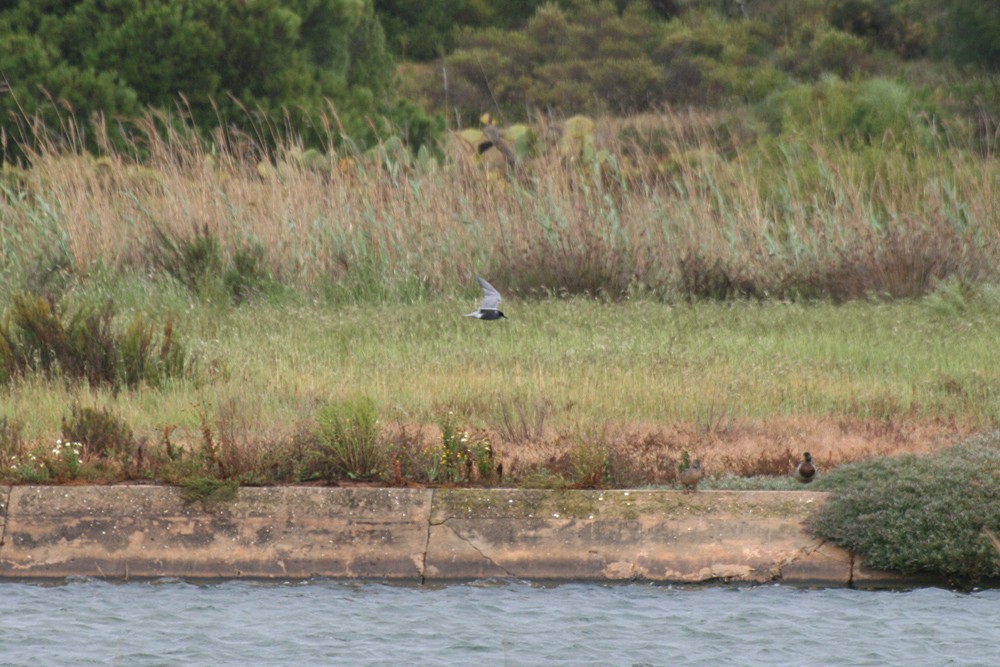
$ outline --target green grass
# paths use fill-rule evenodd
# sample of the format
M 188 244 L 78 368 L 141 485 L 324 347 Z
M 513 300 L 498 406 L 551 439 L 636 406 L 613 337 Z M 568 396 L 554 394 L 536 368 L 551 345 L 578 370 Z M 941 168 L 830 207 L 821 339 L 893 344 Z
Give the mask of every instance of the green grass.
M 560 428 L 616 422 L 691 423 L 710 428 L 722 419 L 792 416 L 954 419 L 973 427 L 989 428 L 1000 422 L 1000 360 L 995 333 L 1000 327 L 1000 295 L 986 287 L 962 298 L 946 294 L 918 301 L 797 304 L 738 302 L 672 306 L 641 300 L 612 305 L 583 299 L 503 302 L 509 320 L 489 324 L 460 316 L 475 306 L 478 297 L 434 300 L 410 304 L 333 306 L 299 300 L 231 307 L 193 302 L 173 289 L 115 287 L 122 318 L 141 308 L 149 322 L 171 317 L 178 337 L 196 358 L 195 379 L 168 379 L 160 389 L 145 387 L 121 393 L 29 377 L 1 391 L 0 414 L 20 418 L 28 439 L 52 438 L 73 403 L 113 406 L 138 434 L 158 432 L 170 424 L 196 438 L 200 425 L 197 406 L 213 415 L 223 403 L 234 407 L 242 424 L 263 434 L 288 431 L 313 418 L 318 405 L 361 393 L 373 398 L 383 419 L 429 424 L 450 409 L 474 427 L 495 427 L 500 402 L 545 400 L 551 404 L 550 425 Z

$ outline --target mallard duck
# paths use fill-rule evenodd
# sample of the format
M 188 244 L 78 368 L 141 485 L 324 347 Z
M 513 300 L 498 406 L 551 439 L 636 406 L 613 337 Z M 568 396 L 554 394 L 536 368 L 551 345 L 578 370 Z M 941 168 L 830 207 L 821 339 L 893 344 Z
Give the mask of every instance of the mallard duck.
M 803 459 L 796 467 L 794 475 L 796 480 L 802 483 L 809 483 L 816 477 L 816 468 L 812 461 L 812 455 L 808 452 L 804 452 Z
M 678 478 L 685 492 L 692 492 L 697 490 L 697 486 L 703 475 L 703 471 L 701 467 L 700 460 L 696 459 L 693 464 L 688 465 L 685 467 L 680 467 L 679 471 Z

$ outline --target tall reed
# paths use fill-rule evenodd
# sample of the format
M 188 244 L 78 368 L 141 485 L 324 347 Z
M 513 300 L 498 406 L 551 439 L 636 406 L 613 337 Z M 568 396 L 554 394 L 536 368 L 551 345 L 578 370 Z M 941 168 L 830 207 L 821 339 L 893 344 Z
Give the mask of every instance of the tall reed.
M 667 298 L 796 297 L 848 299 L 871 295 L 905 297 L 925 294 L 936 281 L 952 277 L 971 282 L 996 280 L 1000 248 L 1000 168 L 994 155 L 975 155 L 952 147 L 903 146 L 887 137 L 884 145 L 857 148 L 823 141 L 759 139 L 715 114 L 669 113 L 600 122 L 594 135 L 596 152 L 568 156 L 558 149 L 558 123 L 538 122 L 539 150 L 515 174 L 491 165 L 452 139 L 439 162 L 395 159 L 390 151 L 366 154 L 306 151 L 291 138 L 266 156 L 250 138 L 219 135 L 210 143 L 149 117 L 129 149 L 116 149 L 105 138 L 106 154 L 96 161 L 67 142 L 51 142 L 30 155 L 32 168 L 7 181 L 0 202 L 1 270 L 10 278 L 28 281 L 38 266 L 57 266 L 71 272 L 156 270 L 157 230 L 178 240 L 209 233 L 229 255 L 249 246 L 260 247 L 270 275 L 293 288 L 357 300 L 412 300 L 427 294 L 451 294 L 475 273 L 490 275 L 513 292 L 561 292 L 601 294 L 614 300 L 645 289 Z M 89 132 L 106 132 L 98 123 Z

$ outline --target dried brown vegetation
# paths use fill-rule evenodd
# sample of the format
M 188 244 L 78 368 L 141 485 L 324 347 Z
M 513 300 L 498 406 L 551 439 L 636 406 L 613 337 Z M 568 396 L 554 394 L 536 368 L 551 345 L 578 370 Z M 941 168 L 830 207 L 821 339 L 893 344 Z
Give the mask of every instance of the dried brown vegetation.
M 17 180 L 26 197 L 0 197 L 3 228 L 17 231 L 22 243 L 8 260 L 24 267 L 56 263 L 77 274 L 97 265 L 119 270 L 163 271 L 194 287 L 199 275 L 185 265 L 184 245 L 212 254 L 201 259 L 270 278 L 298 289 L 319 290 L 359 300 L 451 292 L 468 278 L 470 260 L 513 293 L 585 293 L 619 299 L 639 289 L 694 299 L 737 297 L 827 297 L 844 300 L 872 295 L 904 297 L 924 295 L 938 281 L 952 277 L 974 282 L 998 277 L 996 210 L 1000 209 L 995 158 L 948 147 L 943 140 L 929 148 L 886 140 L 877 152 L 835 143 L 764 140 L 739 117 L 715 112 L 668 113 L 602 121 L 576 154 L 561 143 L 562 124 L 542 119 L 536 123 L 537 149 L 513 173 L 469 153 L 460 140 L 448 143 L 442 162 L 387 149 L 364 154 L 307 152 L 290 140 L 269 156 L 223 137 L 210 148 L 193 136 L 169 130 L 136 138 L 135 153 L 148 156 L 141 162 L 111 148 L 98 162 L 56 143 L 31 156 L 32 168 Z
M 953 423 L 912 419 L 874 420 L 838 418 L 788 417 L 753 420 L 741 418 L 722 431 L 708 431 L 693 425 L 622 424 L 608 425 L 583 437 L 555 434 L 541 442 L 523 443 L 498 442 L 494 445 L 499 459 L 517 476 L 538 468 L 547 468 L 566 477 L 569 483 L 600 487 L 595 471 L 599 464 L 592 460 L 581 470 L 574 467 L 574 458 L 581 449 L 591 460 L 597 453 L 600 466 L 606 466 L 604 486 L 671 485 L 676 484 L 677 466 L 686 450 L 692 459 L 700 459 L 707 476 L 781 476 L 790 474 L 804 451 L 810 451 L 822 469 L 882 456 L 930 452 L 950 445 L 972 432 Z

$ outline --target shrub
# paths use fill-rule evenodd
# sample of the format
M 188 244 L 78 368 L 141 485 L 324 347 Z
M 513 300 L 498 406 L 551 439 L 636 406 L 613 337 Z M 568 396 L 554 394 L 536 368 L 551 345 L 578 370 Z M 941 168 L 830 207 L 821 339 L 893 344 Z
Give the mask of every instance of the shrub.
M 380 431 L 378 415 L 373 399 L 366 396 L 354 396 L 339 402 L 329 404 L 321 408 L 317 416 L 318 428 L 317 448 L 312 455 L 317 468 L 314 475 L 319 478 L 331 480 L 345 477 L 354 480 L 374 480 L 382 477 L 386 467 L 384 443 Z
M 570 471 L 573 479 L 575 488 L 590 489 L 610 488 L 613 484 L 611 477 L 611 446 L 608 440 L 606 432 L 594 432 L 582 436 L 577 445 L 570 453 Z
M 870 567 L 907 573 L 924 572 L 962 579 L 1000 576 L 1000 562 L 987 535 L 1000 532 L 1000 432 L 977 438 L 928 456 L 909 455 L 896 458 L 882 458 L 862 463 L 840 466 L 825 476 L 824 485 L 836 489 L 836 496 L 820 510 L 811 521 L 812 532 L 861 556 Z
M 944 4 L 945 8 L 944 29 L 940 41 L 939 48 L 959 61 L 974 64 L 996 72 L 1000 70 L 1000 9 L 996 4 L 979 0 L 947 0 Z
M 829 8 L 829 19 L 831 24 L 840 30 L 869 39 L 882 48 L 893 48 L 899 43 L 902 33 L 902 26 L 894 11 L 893 4 L 899 4 L 891 0 L 833 0 Z
M 918 122 L 920 109 L 911 90 L 903 83 L 877 78 L 861 82 L 845 82 L 835 78 L 828 77 L 815 84 L 805 84 L 789 88 L 770 96 L 757 112 L 775 134 L 784 134 L 805 131 L 814 136 L 839 139 L 853 145 L 866 144 L 881 144 L 887 136 L 898 142 L 909 137 L 917 137 L 926 132 Z
M 91 408 L 74 405 L 68 418 L 62 418 L 62 433 L 64 441 L 82 444 L 84 457 L 122 457 L 131 454 L 135 444 L 132 429 L 125 421 L 106 408 Z
M 862 39 L 853 35 L 836 30 L 826 30 L 817 35 L 810 45 L 812 59 L 818 69 L 822 72 L 832 72 L 845 79 L 857 73 L 866 69 L 866 57 L 867 45 Z
M 125 386 L 132 388 L 143 382 L 157 387 L 164 378 L 182 375 L 189 365 L 187 353 L 174 341 L 172 324 L 167 322 L 160 340 L 156 339 L 151 325 L 146 325 L 139 314 L 125 332 L 119 333 L 114 326 L 115 306 L 111 299 L 100 309 L 84 306 L 64 315 L 46 298 L 26 293 L 14 295 L 6 317 L 0 325 L 0 383 L 7 383 L 15 377 L 31 372 L 39 372 L 50 378 L 60 376 L 69 379 L 84 380 L 93 386 L 108 386 L 116 391 Z
M 258 244 L 251 244 L 237 249 L 234 254 L 231 266 L 224 272 L 223 281 L 227 292 L 234 303 L 238 305 L 256 295 L 263 293 L 271 282 L 271 278 L 266 268 L 264 248 Z
M 223 265 L 221 244 L 216 236 L 210 232 L 207 225 L 195 230 L 192 238 L 183 238 L 171 235 L 161 229 L 158 225 L 154 225 L 153 231 L 156 244 L 152 251 L 153 260 L 156 265 L 195 294 L 202 294 L 209 285 L 209 281 L 217 280 L 221 277 Z
M 276 284 L 267 268 L 267 260 L 264 248 L 260 243 L 246 243 L 235 248 L 228 262 L 221 241 L 205 224 L 201 229 L 195 228 L 193 236 L 185 237 L 165 232 L 157 225 L 153 225 L 154 241 L 151 252 L 155 266 L 169 275 L 194 294 L 205 300 L 216 298 L 228 299 L 238 305 L 271 289 Z
M 174 341 L 172 322 L 167 322 L 159 339 L 154 336 L 153 326 L 146 324 L 140 313 L 127 328 L 117 345 L 119 351 L 121 380 L 127 387 L 134 387 L 144 381 L 153 386 L 159 386 L 165 378 L 182 376 L 188 364 L 186 351 Z
M 867 142 L 877 144 L 888 134 L 893 136 L 897 142 L 918 127 L 914 122 L 915 114 L 915 103 L 912 92 L 903 83 L 877 78 L 861 83 L 855 102 L 855 108 L 851 118 L 851 130 Z

